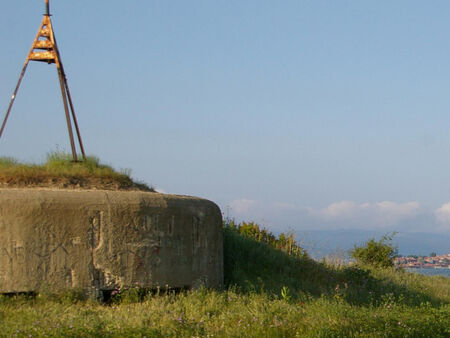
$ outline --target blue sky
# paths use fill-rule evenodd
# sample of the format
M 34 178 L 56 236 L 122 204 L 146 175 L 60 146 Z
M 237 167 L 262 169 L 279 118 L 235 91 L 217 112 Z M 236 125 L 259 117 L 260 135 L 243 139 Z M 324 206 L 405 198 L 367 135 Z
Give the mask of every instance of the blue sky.
M 274 230 L 293 229 L 361 228 L 375 230 L 428 231 L 450 231 L 450 94 L 450 3 L 446 1 L 266 1 L 122 1 L 52 0 L 52 18 L 87 152 L 118 169 L 131 168 L 134 176 L 165 192 L 201 196 L 215 201 L 226 214 L 239 220 L 255 220 Z M 0 154 L 31 161 L 42 161 L 49 150 L 70 150 L 55 67 L 31 62 L 0 145 Z M 3 117 L 26 55 L 40 23 L 44 0 L 16 0 L 2 4 L 0 19 L 0 111 Z

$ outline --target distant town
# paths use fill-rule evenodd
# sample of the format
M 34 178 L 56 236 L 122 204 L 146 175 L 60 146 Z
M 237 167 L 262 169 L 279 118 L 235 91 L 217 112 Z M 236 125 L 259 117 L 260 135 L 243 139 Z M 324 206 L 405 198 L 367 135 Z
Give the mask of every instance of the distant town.
M 425 268 L 446 269 L 444 268 L 450 269 L 450 254 L 440 255 L 432 254 L 428 257 L 424 256 L 416 256 L 414 255 L 397 257 L 394 261 L 396 266 L 406 268 Z

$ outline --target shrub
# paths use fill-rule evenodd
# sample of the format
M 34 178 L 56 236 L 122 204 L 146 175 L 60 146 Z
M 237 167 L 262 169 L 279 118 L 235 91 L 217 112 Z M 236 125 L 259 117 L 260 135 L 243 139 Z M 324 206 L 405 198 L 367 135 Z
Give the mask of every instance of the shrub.
M 376 267 L 385 268 L 394 266 L 394 259 L 398 253 L 398 248 L 392 244 L 392 240 L 395 235 L 395 233 L 383 235 L 381 239 L 377 241 L 373 238 L 371 239 L 362 246 L 356 246 L 350 252 L 351 256 L 356 259 L 357 263 L 365 265 L 370 265 Z

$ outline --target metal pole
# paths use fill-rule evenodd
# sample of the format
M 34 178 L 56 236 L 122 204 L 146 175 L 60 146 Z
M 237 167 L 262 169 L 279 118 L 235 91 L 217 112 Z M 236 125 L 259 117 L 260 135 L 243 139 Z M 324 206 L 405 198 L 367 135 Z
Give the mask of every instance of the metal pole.
M 69 103 L 71 109 L 72 117 L 73 119 L 76 132 L 82 154 L 84 160 L 86 160 L 86 157 L 83 145 L 79 128 L 74 109 L 67 81 L 64 74 L 62 75 L 64 75 L 66 91 L 67 91 L 67 95 Z
M 46 14 L 46 16 L 50 16 L 50 13 L 49 0 L 45 0 L 46 12 L 45 16 Z
M 43 27 L 42 23 L 35 38 L 26 59 L 21 73 L 19 77 L 19 79 L 13 94 L 11 98 L 10 103 L 8 107 L 6 115 L 2 124 L 2 126 L 0 130 L 0 139 L 2 135 L 7 121 L 7 120 L 9 116 L 16 97 L 23 78 L 30 60 L 29 57 L 32 52 L 34 48 L 35 43 L 37 42 L 39 37 L 39 33 Z
M 53 43 L 55 54 L 55 63 L 57 68 L 61 91 L 64 107 L 66 119 L 70 140 L 73 158 L 74 162 L 78 162 L 76 151 L 75 143 L 74 141 L 71 120 L 69 113 L 68 101 L 67 96 L 67 89 L 65 80 L 65 76 L 60 59 L 59 51 L 57 45 L 52 25 L 50 18 L 48 20 L 48 26 L 50 30 L 50 39 Z
M 0 139 L 2 135 L 8 118 L 9 116 L 14 102 L 21 83 L 24 76 L 29 62 L 28 58 L 27 58 L 19 78 L 18 82 L 16 86 L 13 94 L 11 98 L 10 103 L 8 107 L 7 112 L 1 127 L 0 132 Z
M 73 134 L 70 117 L 69 112 L 69 110 L 67 100 L 66 89 L 64 83 L 64 78 L 61 70 L 58 64 L 57 66 L 58 74 L 60 82 L 60 86 L 63 100 L 66 118 L 68 129 L 70 140 L 73 158 L 74 161 L 77 162 L 77 157 Z
M 77 136 L 82 154 L 84 160 L 86 160 L 86 157 L 81 137 L 81 135 L 76 117 L 74 108 L 67 81 L 67 80 L 62 62 L 59 53 L 59 49 L 57 45 L 56 38 L 53 33 L 54 47 L 55 45 L 55 51 L 57 55 L 59 66 L 62 75 L 67 96 L 70 107 L 71 112 Z

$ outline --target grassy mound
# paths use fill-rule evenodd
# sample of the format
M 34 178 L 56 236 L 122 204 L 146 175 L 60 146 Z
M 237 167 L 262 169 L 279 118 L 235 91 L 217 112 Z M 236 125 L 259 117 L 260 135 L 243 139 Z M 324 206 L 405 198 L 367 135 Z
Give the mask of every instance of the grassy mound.
M 56 297 L 45 295 L 36 298 L 0 296 L 0 331 L 6 336 L 90 336 L 163 337 L 167 336 L 196 337 L 297 337 L 450 337 L 450 279 L 443 277 L 429 277 L 388 268 L 376 268 L 365 266 L 336 266 L 312 260 L 295 242 L 292 235 L 275 236 L 253 223 L 236 224 L 228 221 L 224 226 L 224 250 L 226 287 L 222 290 L 209 290 L 203 289 L 176 294 L 169 291 L 155 294 L 136 289 L 120 290 L 118 296 L 108 305 L 80 299 L 75 292 L 69 292 Z
M 283 234 L 273 240 L 268 241 L 261 234 L 266 230 L 260 230 L 257 224 L 249 223 L 244 223 L 237 225 L 232 222 L 224 225 L 224 254 L 225 280 L 227 287 L 237 286 L 242 292 L 264 292 L 274 297 L 279 296 L 282 289 L 288 290 L 289 298 L 300 301 L 313 298 L 324 297 L 335 299 L 340 299 L 350 304 L 360 306 L 378 306 L 385 301 L 386 294 L 393 299 L 401 299 L 401 303 L 411 306 L 419 306 L 423 303 L 429 303 L 438 306 L 445 304 L 450 304 L 450 279 L 443 277 L 434 278 L 406 272 L 392 268 L 378 268 L 366 265 L 331 265 L 324 261 L 319 262 L 312 259 L 292 240 L 292 235 L 287 237 Z M 248 231 L 249 226 L 253 231 Z
M 46 161 L 41 164 L 31 164 L 21 163 L 12 158 L 0 157 L 0 188 L 7 188 L 36 187 L 62 188 L 89 189 L 120 190 L 131 190 L 154 191 L 152 188 L 143 183 L 133 181 L 130 177 L 129 172 L 117 172 L 112 167 L 100 163 L 98 158 L 91 156 L 84 161 L 78 162 L 72 162 L 72 155 L 58 152 L 54 152 L 47 155 Z

